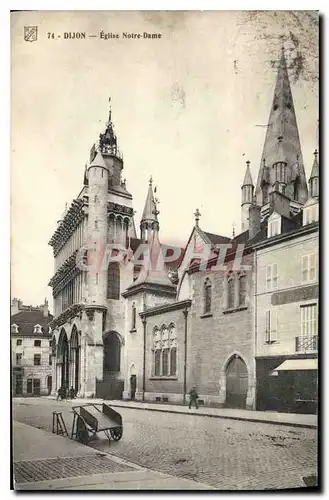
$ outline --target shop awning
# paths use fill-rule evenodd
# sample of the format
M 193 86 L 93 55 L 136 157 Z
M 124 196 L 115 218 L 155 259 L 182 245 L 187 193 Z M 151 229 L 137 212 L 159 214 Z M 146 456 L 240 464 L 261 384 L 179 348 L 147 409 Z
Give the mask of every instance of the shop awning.
M 277 375 L 277 372 L 284 371 L 296 371 L 301 370 L 299 371 L 310 370 L 317 370 L 318 368 L 318 360 L 314 358 L 310 358 L 312 359 L 294 359 L 286 360 L 276 368 L 274 370 L 271 374 L 272 375 Z

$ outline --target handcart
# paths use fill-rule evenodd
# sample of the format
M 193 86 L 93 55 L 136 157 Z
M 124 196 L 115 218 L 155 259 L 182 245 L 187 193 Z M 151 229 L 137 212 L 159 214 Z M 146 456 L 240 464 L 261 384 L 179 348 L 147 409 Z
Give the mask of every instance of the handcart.
M 76 406 L 72 407 L 74 415 L 71 435 L 71 439 L 76 438 L 80 443 L 87 444 L 98 432 L 104 432 L 110 443 L 111 438 L 117 442 L 121 439 L 123 432 L 122 418 L 120 414 L 104 403 L 102 404 L 87 404 L 80 406 Z

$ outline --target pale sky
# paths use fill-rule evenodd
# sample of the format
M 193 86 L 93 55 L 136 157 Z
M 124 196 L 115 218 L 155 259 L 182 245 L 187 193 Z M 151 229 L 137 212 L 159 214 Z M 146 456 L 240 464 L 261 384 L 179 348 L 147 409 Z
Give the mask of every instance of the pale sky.
M 318 98 L 318 35 L 317 14 L 310 12 L 163 12 L 44 12 L 20 12 L 12 14 L 12 141 L 11 145 L 12 265 L 12 294 L 28 304 L 41 304 L 46 296 L 52 309 L 51 289 L 46 286 L 53 273 L 53 254 L 48 242 L 65 205 L 78 195 L 83 183 L 84 165 L 88 161 L 90 148 L 102 131 L 108 115 L 108 97 L 112 96 L 112 115 L 120 148 L 124 155 L 123 176 L 132 195 L 137 231 L 151 174 L 158 189 L 161 242 L 184 246 L 194 225 L 194 211 L 198 207 L 201 212 L 200 227 L 206 231 L 231 236 L 233 223 L 240 232 L 240 190 L 245 171 L 245 161 L 249 158 L 254 182 L 257 176 L 274 89 L 276 71 L 271 62 L 279 58 L 282 42 L 290 68 L 291 83 L 306 173 L 308 179 L 317 142 Z M 162 39 L 99 39 L 100 30 L 109 33 L 162 33 Z M 38 25 L 38 41 L 29 43 L 24 40 L 24 26 Z M 64 32 L 84 32 L 97 36 L 83 40 L 64 40 Z M 54 33 L 55 38 L 47 39 L 47 33 Z

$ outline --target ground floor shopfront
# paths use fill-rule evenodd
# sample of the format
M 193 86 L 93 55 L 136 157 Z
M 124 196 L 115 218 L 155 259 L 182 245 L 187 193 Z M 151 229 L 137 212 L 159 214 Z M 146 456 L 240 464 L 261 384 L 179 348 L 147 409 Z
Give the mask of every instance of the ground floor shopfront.
M 260 358 L 256 360 L 256 409 L 261 411 L 266 410 L 299 413 L 317 413 L 318 399 L 318 380 L 317 359 L 314 355 L 296 356 L 297 357 L 280 356 L 276 357 Z
M 12 396 L 43 396 L 51 394 L 52 384 L 52 375 L 49 373 L 41 373 L 31 372 L 28 367 L 15 367 L 12 372 Z

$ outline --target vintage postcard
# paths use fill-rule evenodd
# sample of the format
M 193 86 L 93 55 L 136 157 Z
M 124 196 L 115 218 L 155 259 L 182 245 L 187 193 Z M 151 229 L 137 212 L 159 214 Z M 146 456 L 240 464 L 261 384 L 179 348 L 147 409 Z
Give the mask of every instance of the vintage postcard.
M 13 488 L 20 490 L 191 490 L 244 491 L 319 488 L 317 434 L 318 423 L 319 177 L 321 152 L 319 148 L 319 11 L 17 11 L 11 13 L 11 379 L 13 432 Z

